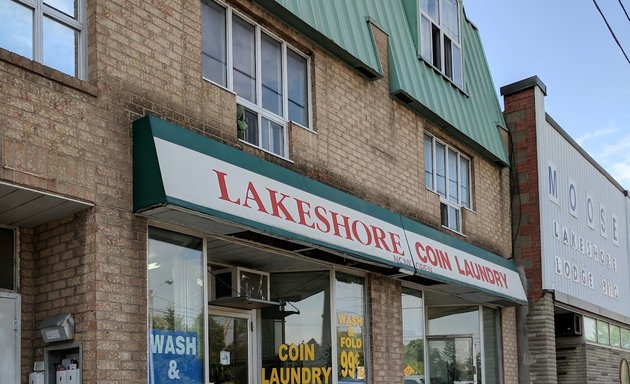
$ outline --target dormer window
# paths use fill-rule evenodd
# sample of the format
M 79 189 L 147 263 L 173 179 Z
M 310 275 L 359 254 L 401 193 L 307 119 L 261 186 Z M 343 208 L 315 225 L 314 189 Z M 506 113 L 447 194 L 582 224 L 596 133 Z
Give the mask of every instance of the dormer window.
M 461 42 L 460 13 L 458 0 L 420 0 L 420 51 L 422 59 L 437 69 L 459 87 L 463 87 L 463 76 Z

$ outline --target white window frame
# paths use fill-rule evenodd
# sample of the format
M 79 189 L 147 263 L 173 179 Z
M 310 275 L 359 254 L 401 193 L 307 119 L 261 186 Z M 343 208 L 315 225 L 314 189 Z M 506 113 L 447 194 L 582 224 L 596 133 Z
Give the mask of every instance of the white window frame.
M 431 139 L 432 176 L 432 188 L 427 185 L 424 186 L 429 190 L 437 194 L 440 198 L 440 203 L 457 209 L 459 218 L 457 227 L 454 228 L 447 224 L 442 226 L 461 234 L 463 225 L 461 212 L 463 207 L 472 211 L 472 160 L 469 156 L 464 155 L 458 150 L 430 134 L 426 133 L 423 136 Z M 436 162 L 437 158 L 436 151 L 436 145 L 439 143 L 445 147 L 445 153 L 444 157 L 445 165 L 445 197 L 437 191 L 437 181 Z M 454 202 L 449 199 L 449 178 L 448 155 L 449 151 L 453 152 L 457 154 L 457 191 L 458 201 Z M 462 174 L 462 159 L 468 161 L 468 198 L 469 206 L 463 205 L 461 184 Z M 423 176 L 426 171 L 426 163 L 423 168 Z M 424 149 L 424 138 L 423 139 L 423 151 Z M 442 214 L 440 206 L 440 214 Z
M 457 7 L 457 20 L 459 35 L 456 39 L 448 30 L 442 21 L 444 0 L 436 0 L 438 4 L 438 20 L 436 20 L 423 10 L 420 4 L 422 0 L 418 0 L 418 7 L 419 15 L 417 25 L 417 32 L 419 37 L 418 42 L 418 53 L 420 58 L 437 70 L 452 83 L 462 90 L 464 86 L 464 56 L 462 46 L 462 21 L 461 0 L 455 0 Z M 431 24 L 436 26 L 440 31 L 440 40 L 439 44 L 440 50 L 440 65 L 438 66 L 433 63 L 433 44 L 429 46 L 431 58 L 422 56 L 422 47 L 423 41 L 429 41 L 422 37 L 422 19 L 424 16 Z M 444 47 L 445 35 L 451 42 L 451 44 L 459 48 L 460 56 L 461 83 L 456 83 L 454 75 L 455 71 L 455 67 L 453 64 L 451 78 L 446 74 L 445 67 L 446 55 Z M 452 60 L 452 52 L 451 54 L 451 62 Z
M 210 79 L 203 77 L 208 81 L 234 93 L 233 64 L 233 37 L 232 28 L 234 15 L 255 27 L 255 44 L 256 50 L 255 54 L 256 76 L 255 90 L 256 104 L 236 94 L 237 103 L 257 115 L 258 137 L 259 144 L 254 144 L 239 138 L 240 142 L 251 145 L 275 156 L 288 160 L 289 147 L 288 124 L 290 122 L 297 126 L 312 132 L 312 109 L 311 60 L 309 56 L 303 53 L 249 17 L 237 11 L 230 6 L 219 1 L 209 0 L 204 2 L 213 2 L 225 9 L 226 17 L 226 86 L 216 83 Z M 262 108 L 262 78 L 261 55 L 261 38 L 263 33 L 281 44 L 282 70 L 281 76 L 282 84 L 282 114 L 280 115 Z M 307 113 L 308 127 L 289 119 L 288 110 L 287 57 L 287 49 L 292 51 L 306 60 Z M 262 117 L 282 126 L 284 146 L 282 155 L 267 150 L 262 147 Z
M 76 19 L 44 3 L 44 0 L 11 0 L 20 5 L 27 7 L 33 11 L 33 45 L 32 60 L 46 65 L 43 61 L 43 44 L 44 38 L 43 33 L 43 25 L 45 16 L 70 28 L 77 32 L 78 36 L 76 51 L 76 73 L 75 77 L 82 80 L 86 80 L 87 76 L 87 43 L 86 20 L 87 16 L 85 0 L 77 0 L 77 17 Z

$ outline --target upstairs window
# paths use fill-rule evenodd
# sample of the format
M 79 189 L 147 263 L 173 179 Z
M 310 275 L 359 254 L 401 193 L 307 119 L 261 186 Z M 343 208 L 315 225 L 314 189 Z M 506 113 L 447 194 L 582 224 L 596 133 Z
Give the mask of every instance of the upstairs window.
M 310 128 L 309 59 L 286 43 L 230 8 L 211 1 L 202 1 L 202 65 L 204 78 L 233 91 L 237 94 L 237 132 L 239 139 L 282 157 L 287 157 L 288 148 L 287 123 L 291 121 L 306 128 Z
M 459 87 L 463 87 L 463 78 L 461 44 L 460 15 L 458 0 L 420 0 L 420 50 L 422 58 L 441 72 Z
M 424 140 L 425 186 L 440 195 L 440 208 L 442 225 L 454 231 L 462 233 L 461 212 L 461 207 L 471 208 L 471 180 L 470 159 L 446 144 L 429 135 L 425 135 Z
M 85 80 L 86 74 L 86 56 L 85 17 L 84 2 L 80 0 L 0 0 L 0 47 L 8 50 L 72 76 Z

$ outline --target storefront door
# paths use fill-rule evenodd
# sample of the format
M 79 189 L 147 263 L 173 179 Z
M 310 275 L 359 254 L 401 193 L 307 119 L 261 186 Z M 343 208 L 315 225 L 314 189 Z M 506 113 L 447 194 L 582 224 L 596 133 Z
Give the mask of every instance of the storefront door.
M 429 380 L 427 384 L 472 384 L 476 383 L 476 374 L 475 363 L 473 359 L 474 353 L 474 346 L 472 336 L 438 336 L 428 338 Z
M 253 327 L 253 317 L 250 311 L 215 310 L 210 308 L 208 323 L 209 345 L 209 383 L 214 384 L 249 384 L 252 380 L 253 345 L 252 331 Z
M 7 378 L 7 382 L 19 382 L 18 378 L 20 363 L 19 357 L 18 318 L 18 312 L 19 304 L 17 295 L 12 293 L 4 293 L 0 292 L 0 378 Z M 0 382 L 5 382 L 4 379 L 1 379 Z

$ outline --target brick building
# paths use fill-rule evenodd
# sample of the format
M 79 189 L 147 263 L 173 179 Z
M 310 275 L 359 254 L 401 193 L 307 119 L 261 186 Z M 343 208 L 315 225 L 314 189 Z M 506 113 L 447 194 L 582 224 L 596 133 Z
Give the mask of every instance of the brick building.
M 519 355 L 521 382 L 570 383 L 619 383 L 629 381 L 627 361 L 630 357 L 630 298 L 628 232 L 629 194 L 567 134 L 545 111 L 544 102 L 546 87 L 539 78 L 533 77 L 500 88 L 505 101 L 505 117 L 512 139 L 514 180 L 513 215 L 513 231 L 516 236 L 514 250 L 515 260 L 525 271 L 529 306 L 519 309 Z
M 1 249 L 0 333 L 5 351 L 0 366 L 2 377 L 26 384 L 36 362 L 43 361 L 46 381 L 53 383 L 58 365 L 76 360 L 82 383 L 279 383 L 378 383 L 517 382 L 516 305 L 527 300 L 511 254 L 509 166 L 504 140 L 508 137 L 476 29 L 457 0 L 329 2 L 249 1 L 56 2 L 0 0 L 0 217 Z M 73 322 L 74 333 L 67 337 L 55 320 Z

